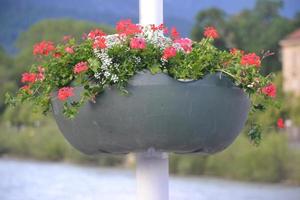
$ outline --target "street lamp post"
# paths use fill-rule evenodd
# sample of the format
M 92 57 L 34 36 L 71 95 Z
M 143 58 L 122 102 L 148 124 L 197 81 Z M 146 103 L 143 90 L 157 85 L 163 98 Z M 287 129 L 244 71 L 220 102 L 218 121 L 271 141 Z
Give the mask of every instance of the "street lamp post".
M 160 152 L 150 147 L 147 152 L 139 153 L 136 154 L 136 171 L 137 193 L 137 200 L 169 200 L 169 193 L 168 180 L 169 176 L 168 165 L 168 153 Z M 141 25 L 153 24 L 158 25 L 163 23 L 163 0 L 139 0 L 139 21 Z

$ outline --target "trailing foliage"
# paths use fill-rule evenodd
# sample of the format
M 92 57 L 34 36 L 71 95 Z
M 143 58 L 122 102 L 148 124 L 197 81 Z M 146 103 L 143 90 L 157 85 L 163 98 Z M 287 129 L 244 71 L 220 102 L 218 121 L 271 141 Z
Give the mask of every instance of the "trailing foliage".
M 160 73 L 165 73 L 178 80 L 185 79 L 199 80 L 208 74 L 217 73 L 222 73 L 230 77 L 235 84 L 249 94 L 252 101 L 252 112 L 262 111 L 269 105 L 274 105 L 274 99 L 276 95 L 276 87 L 271 81 L 272 75 L 265 77 L 260 74 L 262 60 L 272 53 L 266 52 L 259 56 L 254 53 L 246 53 L 241 50 L 233 49 L 229 51 L 216 48 L 213 43 L 215 39 L 220 37 L 215 27 L 206 27 L 201 42 L 194 42 L 187 38 L 182 38 L 175 28 L 169 30 L 163 25 L 157 26 L 153 25 L 143 26 L 133 23 L 129 20 L 122 20 L 117 24 L 116 29 L 117 34 L 107 35 L 100 29 L 93 30 L 79 43 L 71 36 L 65 36 L 62 43 L 55 45 L 50 41 L 43 41 L 34 45 L 33 52 L 37 60 L 30 70 L 22 75 L 21 82 L 25 84 L 17 93 L 16 97 L 7 94 L 7 102 L 14 105 L 28 101 L 42 109 L 45 114 L 50 110 L 51 99 L 56 98 L 64 102 L 63 114 L 69 118 L 74 118 L 82 105 L 88 101 L 94 101 L 95 97 L 108 87 L 114 85 L 125 92 L 128 81 L 138 72 L 144 70 L 150 70 L 153 74 Z M 256 143 L 260 141 L 260 128 L 254 123 L 249 133 L 250 139 Z M 69 97 L 74 96 L 74 87 L 83 87 L 83 92 L 79 100 L 70 100 Z

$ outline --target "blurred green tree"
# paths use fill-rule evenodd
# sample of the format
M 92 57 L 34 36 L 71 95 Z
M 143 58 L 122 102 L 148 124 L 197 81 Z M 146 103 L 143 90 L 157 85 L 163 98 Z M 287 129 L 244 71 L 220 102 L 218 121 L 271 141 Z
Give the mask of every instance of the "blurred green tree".
M 3 48 L 1 46 L 0 48 L 0 86 L 1 84 L 0 91 L 0 114 L 4 111 L 5 107 L 4 100 L 4 96 L 7 91 L 12 91 L 16 89 L 17 87 L 17 85 L 15 81 L 14 66 L 14 60 L 6 54 Z
M 279 41 L 298 26 L 300 22 L 300 14 L 296 15 L 295 19 L 291 20 L 280 15 L 280 10 L 283 5 L 283 0 L 257 0 L 255 7 L 251 10 L 245 10 L 237 14 L 230 17 L 222 11 L 217 9 L 211 9 L 198 13 L 196 20 L 196 24 L 192 32 L 192 38 L 199 41 L 202 37 L 203 27 L 211 25 L 216 26 L 220 32 L 222 39 L 219 45 L 223 45 L 229 48 L 235 47 L 251 52 L 262 53 L 260 52 L 269 50 L 275 53 L 275 55 L 263 61 L 266 67 L 262 68 L 262 72 L 266 74 L 272 71 L 277 71 L 281 69 Z
M 33 46 L 34 44 L 43 40 L 48 40 L 52 41 L 56 43 L 58 42 L 62 42 L 64 36 L 69 35 L 80 41 L 84 33 L 89 33 L 90 29 L 99 28 L 108 34 L 113 32 L 112 28 L 106 25 L 101 25 L 94 23 L 87 22 L 68 19 L 63 19 L 61 20 L 46 20 L 39 22 L 31 27 L 25 32 L 21 33 L 16 43 L 17 47 L 20 51 L 16 58 L 15 62 L 21 72 L 33 63 L 35 58 L 32 54 Z

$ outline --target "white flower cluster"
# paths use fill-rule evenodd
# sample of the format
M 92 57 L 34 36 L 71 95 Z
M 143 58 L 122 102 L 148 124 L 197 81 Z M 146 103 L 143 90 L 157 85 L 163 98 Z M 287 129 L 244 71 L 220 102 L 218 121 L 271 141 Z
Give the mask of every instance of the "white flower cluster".
M 113 63 L 112 58 L 109 57 L 106 50 L 102 50 L 94 49 L 94 53 L 97 58 L 99 58 L 102 64 L 100 68 L 101 71 L 94 74 L 94 76 L 96 79 L 100 79 L 102 76 L 102 74 L 105 78 L 104 82 L 108 80 L 108 81 L 112 81 L 114 83 L 118 82 L 119 78 L 116 74 L 113 73 L 114 70 L 118 69 L 119 65 L 120 64 L 117 64 Z
M 142 33 L 137 35 L 137 37 L 144 38 L 148 43 L 152 44 L 157 47 L 161 49 L 162 50 L 166 48 L 167 47 L 172 45 L 172 41 L 171 38 L 164 36 L 163 31 L 161 30 L 153 31 L 151 27 L 151 25 L 145 25 L 147 26 L 143 26 L 143 30 Z
M 173 43 L 172 46 L 173 47 L 175 48 L 177 52 L 180 51 L 185 52 L 181 45 L 178 43 Z
M 106 44 L 107 48 L 110 48 L 116 45 L 118 45 L 122 44 L 125 40 L 126 38 L 121 36 L 118 34 L 112 34 L 114 35 L 110 35 L 104 36 L 104 37 L 106 41 Z
M 133 56 L 132 59 L 134 60 L 135 64 L 137 64 L 141 63 L 141 58 L 136 56 Z

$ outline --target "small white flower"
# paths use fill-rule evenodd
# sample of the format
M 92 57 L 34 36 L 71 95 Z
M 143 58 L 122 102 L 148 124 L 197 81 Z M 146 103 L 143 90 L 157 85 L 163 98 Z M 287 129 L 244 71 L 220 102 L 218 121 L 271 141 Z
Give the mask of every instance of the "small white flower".
M 133 57 L 135 63 L 137 64 L 141 63 L 141 58 L 136 56 Z
M 118 76 L 115 74 L 114 73 L 111 77 L 111 80 L 115 83 L 119 80 Z
M 249 88 L 253 88 L 254 86 L 254 84 L 252 83 L 246 86 Z
M 112 74 L 108 71 L 106 71 L 105 70 L 104 75 L 106 78 L 110 76 Z
M 101 73 L 98 72 L 94 74 L 94 76 L 96 79 L 100 79 L 101 77 Z
M 173 43 L 172 48 L 173 46 L 176 50 L 177 51 L 183 51 L 184 53 L 184 50 L 180 44 L 178 43 Z

